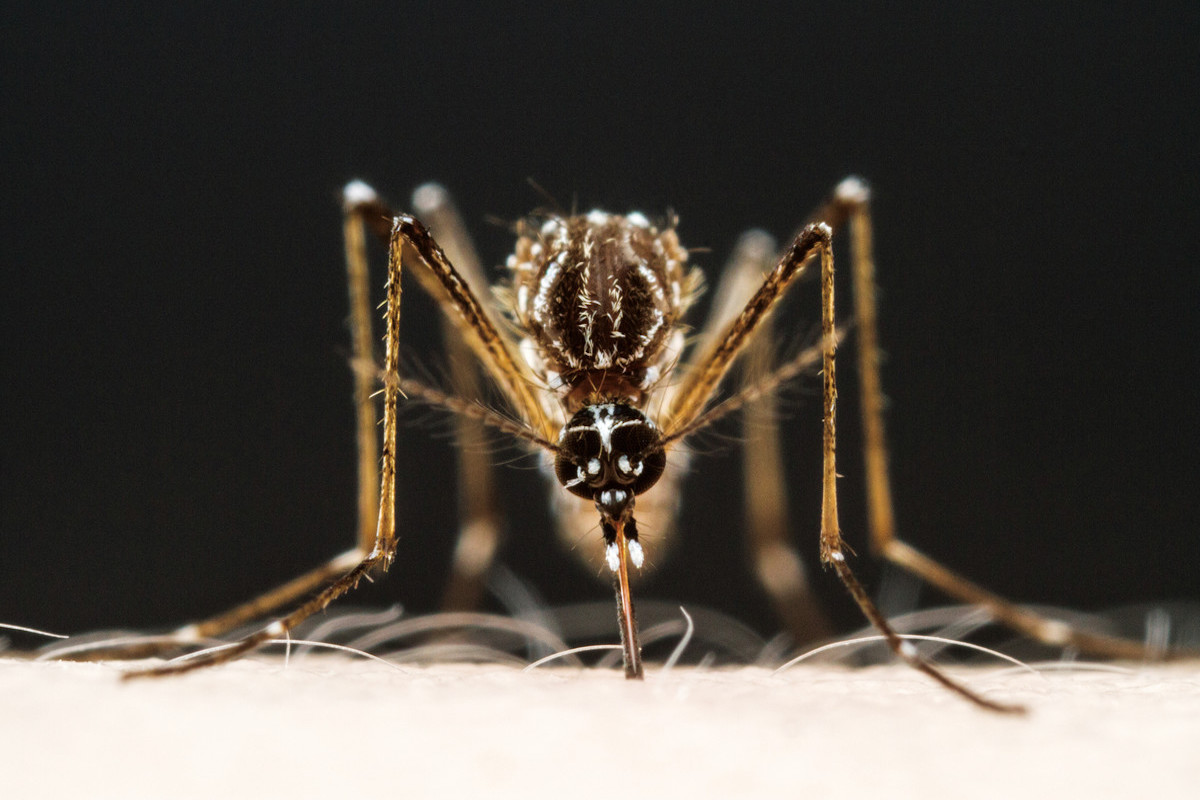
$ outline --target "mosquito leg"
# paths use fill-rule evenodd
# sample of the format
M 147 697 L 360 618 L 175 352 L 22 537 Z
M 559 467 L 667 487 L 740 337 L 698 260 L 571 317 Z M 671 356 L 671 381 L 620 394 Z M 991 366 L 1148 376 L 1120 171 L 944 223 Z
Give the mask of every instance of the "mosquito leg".
M 455 324 L 460 338 L 485 368 L 518 414 L 543 438 L 552 438 L 557 434 L 534 394 L 527 372 L 513 353 L 515 344 L 496 323 L 488 309 L 477 297 L 471 287 L 486 287 L 488 283 L 457 214 L 439 216 L 436 226 L 441 240 L 446 242 L 448 249 L 457 250 L 460 243 L 464 245 L 454 256 L 467 255 L 461 270 L 424 225 L 411 215 L 394 213 L 366 186 L 355 181 L 366 190 L 364 199 L 357 206 L 360 217 L 370 230 L 386 244 L 393 238 L 394 220 L 400 219 L 405 255 L 417 257 L 408 259 L 409 272 Z M 426 184 L 414 193 L 414 201 L 419 207 L 432 209 L 437 217 L 440 205 L 450 205 L 444 188 L 434 184 Z
M 833 629 L 812 592 L 804 560 L 789 539 L 787 490 L 775 396 L 768 393 L 746 404 L 743 414 L 744 443 L 742 451 L 745 503 L 746 529 L 757 579 L 769 595 L 777 613 L 795 642 L 801 643 L 827 639 L 833 634 Z M 747 356 L 748 365 L 765 362 L 770 350 L 768 339 L 762 338 L 749 345 Z
M 745 404 L 743 411 L 743 444 L 742 451 L 744 498 L 748 544 L 757 579 L 769 596 L 779 617 L 796 642 L 806 642 L 829 638 L 832 628 L 812 593 L 804 560 L 788 538 L 788 505 L 776 404 L 773 392 L 765 392 Z M 763 231 L 750 231 L 739 239 L 730 262 L 725 268 L 714 299 L 709 328 L 722 329 L 737 313 L 737 304 L 744 303 L 770 268 L 776 249 L 775 240 Z M 770 371 L 773 354 L 771 346 L 773 322 L 768 315 L 760 332 L 747 346 L 743 360 L 747 384 Z
M 1024 711 L 1024 707 L 1000 703 L 987 699 L 952 678 L 923 658 L 912 644 L 901 639 L 870 599 L 850 568 L 845 555 L 838 518 L 836 478 L 836 413 L 837 393 L 835 368 L 836 350 L 834 310 L 834 265 L 831 243 L 827 237 L 821 246 L 822 326 L 824 347 L 823 362 L 823 491 L 820 538 L 820 553 L 822 563 L 833 568 L 865 615 L 885 637 L 889 646 L 898 657 L 913 667 L 923 672 L 950 690 L 986 709 L 1000 712 L 1019 713 Z
M 203 642 L 222 635 L 257 619 L 261 618 L 325 585 L 344 574 L 362 560 L 365 552 L 356 547 L 333 558 L 321 565 L 241 605 L 213 617 L 183 626 L 172 632 L 169 646 Z
M 454 610 L 478 608 L 482 598 L 485 577 L 500 543 L 501 525 L 491 466 L 480 444 L 486 441 L 484 422 L 468 413 L 455 414 L 459 484 L 460 530 L 451 569 L 451 577 L 443 599 L 443 607 Z M 415 211 L 435 229 L 444 255 L 465 287 L 488 286 L 488 281 L 458 213 L 444 188 L 433 183 L 420 186 L 411 197 Z M 459 396 L 471 398 L 483 396 L 473 353 L 467 341 L 480 338 L 465 327 L 462 315 L 452 313 L 453 299 L 444 282 L 422 257 L 411 261 L 413 274 L 424 289 L 448 312 L 443 318 L 443 330 L 452 387 Z M 350 184 L 355 203 L 346 205 L 356 213 L 347 219 L 347 242 L 351 242 L 351 222 L 356 222 L 353 231 L 357 236 L 355 252 L 363 252 L 362 263 L 365 269 L 365 252 L 361 244 L 364 225 L 385 242 L 391 238 L 390 225 L 395 213 L 362 183 Z M 372 443 L 375 438 L 373 421 L 370 427 Z M 368 378 L 368 387 L 375 376 L 373 369 Z
M 368 220 L 378 216 L 378 198 L 372 190 L 359 180 L 347 185 L 343 193 L 344 229 L 352 339 L 352 362 L 355 366 L 354 402 L 356 413 L 356 437 L 358 453 L 358 551 L 367 552 L 373 544 L 378 516 L 379 498 L 377 413 L 373 395 L 376 383 L 372 327 L 369 272 L 366 245 L 366 231 Z
M 1123 658 L 1144 658 L 1147 654 L 1146 645 L 1137 641 L 1077 630 L 1068 624 L 1022 608 L 943 566 L 898 538 L 888 471 L 888 454 L 883 413 L 884 399 L 880 374 L 880 350 L 878 342 L 877 308 L 869 196 L 866 186 L 855 179 L 847 179 L 838 187 L 832 205 L 849 218 L 852 248 L 854 299 L 858 347 L 862 418 L 871 546 L 873 551 L 929 583 L 952 598 L 983 607 L 998 622 L 1047 645 L 1072 647 L 1089 654 Z
M 358 549 L 334 559 L 324 568 L 331 573 L 340 570 L 341 574 L 314 596 L 287 614 L 232 645 L 197 657 L 159 667 L 127 673 L 126 678 L 176 674 L 229 661 L 272 639 L 285 635 L 306 619 L 352 588 L 375 568 L 388 568 L 395 552 L 395 507 L 396 425 L 399 390 L 399 332 L 401 289 L 401 268 L 404 239 L 398 225 L 390 243 L 385 332 L 384 432 L 377 522 L 370 549 L 364 552 Z M 357 563 L 349 563 L 351 555 L 357 558 Z
M 319 566 L 247 602 L 212 617 L 185 625 L 153 644 L 123 646 L 117 649 L 99 651 L 104 657 L 115 658 L 147 657 L 186 644 L 201 643 L 240 627 L 304 596 L 350 570 L 361 561 L 373 545 L 378 514 L 378 451 L 375 410 L 371 395 L 376 373 L 371 358 L 372 332 L 364 227 L 375 222 L 380 204 L 373 191 L 360 181 L 347 186 L 344 192 L 344 237 L 350 304 L 350 320 L 355 386 L 354 396 L 357 421 L 358 466 L 359 482 L 357 546 Z
M 766 277 L 741 311 L 687 369 L 687 373 L 672 398 L 667 413 L 667 424 L 664 434 L 669 437 L 672 431 L 684 428 L 702 413 L 706 403 L 765 317 L 795 278 L 802 274 L 808 261 L 830 239 L 830 227 L 823 223 L 811 223 L 803 229 L 772 271 Z
M 453 311 L 462 337 L 488 371 L 518 414 L 543 438 L 554 438 L 557 431 L 543 410 L 526 370 L 514 355 L 512 342 L 503 335 L 490 314 L 477 298 L 464 276 L 454 265 L 423 224 L 411 215 L 401 214 L 396 217 L 395 234 L 402 239 L 406 248 L 412 248 L 424 266 L 413 269 L 418 276 L 431 275 L 440 287 L 440 295 L 436 290 L 433 296 L 444 298 L 443 308 Z
M 457 444 L 459 513 L 460 527 L 451 567 L 451 575 L 441 603 L 446 610 L 474 610 L 481 605 L 488 571 L 500 544 L 502 529 L 491 464 L 482 445 L 487 440 L 483 421 L 458 413 L 454 418 Z M 415 191 L 412 200 L 415 211 L 434 229 L 448 258 L 458 269 L 467 285 L 481 287 L 489 284 L 457 211 L 444 188 L 435 184 L 426 184 Z M 460 396 L 470 398 L 482 397 L 482 390 L 472 351 L 464 341 L 458 318 L 444 316 L 443 328 L 452 385 Z

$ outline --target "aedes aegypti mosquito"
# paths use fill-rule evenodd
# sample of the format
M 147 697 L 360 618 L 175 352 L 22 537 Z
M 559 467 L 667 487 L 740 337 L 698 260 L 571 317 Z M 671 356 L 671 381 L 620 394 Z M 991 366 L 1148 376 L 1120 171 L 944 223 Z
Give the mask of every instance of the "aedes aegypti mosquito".
M 462 440 L 472 440 L 471 427 L 489 426 L 540 452 L 553 479 L 560 533 L 573 543 L 599 523 L 598 541 L 614 580 L 626 677 L 642 678 L 643 668 L 629 577 L 644 562 L 638 522 L 652 520 L 654 531 L 671 531 L 688 436 L 735 411 L 751 412 L 799 373 L 819 369 L 823 380 L 823 490 L 818 551 L 899 658 L 982 708 L 1019 712 L 1021 708 L 985 698 L 932 665 L 893 630 L 851 571 L 839 527 L 836 484 L 836 356 L 840 331 L 835 327 L 833 232 L 847 226 L 850 231 L 871 541 L 875 551 L 957 599 L 982 606 L 996 620 L 1041 641 L 1109 655 L 1141 657 L 1139 643 L 1081 631 L 1021 608 L 947 569 L 896 537 L 888 479 L 876 328 L 869 192 L 861 179 L 844 180 L 776 260 L 755 239 L 746 239 L 718 285 L 713 313 L 688 347 L 682 323 L 702 281 L 676 234 L 673 220 L 657 226 L 640 213 L 538 214 L 518 224 L 515 252 L 508 258 L 509 282 L 488 299 L 477 292 L 488 283 L 444 189 L 428 184 L 413 194 L 417 216 L 392 213 L 371 188 L 355 180 L 344 189 L 344 231 L 350 290 L 359 450 L 359 528 L 357 545 L 324 565 L 220 616 L 180 628 L 168 638 L 178 645 L 217 636 L 315 592 L 309 599 L 233 645 L 186 660 L 129 673 L 131 677 L 167 675 L 225 662 L 287 633 L 372 573 L 388 567 L 396 551 L 395 508 L 397 410 L 402 397 L 454 411 Z M 812 628 L 802 563 L 785 534 L 786 521 L 770 518 L 782 495 L 772 421 L 748 427 L 747 459 L 760 459 L 749 492 L 761 491 L 759 522 L 750 524 L 758 577 L 787 624 Z M 820 272 L 821 341 L 721 397 L 717 390 L 735 362 L 767 344 L 770 312 L 797 278 L 815 265 Z M 466 447 L 459 455 L 468 491 L 447 603 L 464 607 L 477 598 L 496 547 L 498 526 L 485 457 Z M 445 311 L 455 395 L 400 374 L 401 274 L 407 268 Z M 384 366 L 374 365 L 366 245 L 368 230 L 388 244 Z M 471 362 L 480 365 L 508 408 L 493 411 L 460 392 L 477 378 Z M 382 454 L 379 450 L 374 391 L 383 384 Z

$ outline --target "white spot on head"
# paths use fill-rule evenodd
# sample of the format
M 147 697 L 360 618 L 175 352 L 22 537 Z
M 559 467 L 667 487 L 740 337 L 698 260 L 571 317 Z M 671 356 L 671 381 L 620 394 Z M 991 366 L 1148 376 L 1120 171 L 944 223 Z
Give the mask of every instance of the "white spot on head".
M 598 209 L 595 209 L 588 213 L 586 218 L 589 224 L 599 226 L 605 225 L 609 221 L 610 217 L 608 213 Z
M 615 542 L 607 545 L 605 551 L 605 556 L 607 564 L 610 570 L 614 572 L 619 571 L 619 550 L 618 546 Z
M 350 208 L 362 204 L 373 202 L 377 200 L 378 196 L 374 189 L 363 181 L 355 179 L 346 184 L 342 192 L 344 206 Z
M 548 237 L 555 233 L 561 226 L 560 220 L 556 218 L 552 218 L 545 221 L 540 231 L 542 236 Z
M 642 474 L 644 466 L 643 461 L 632 462 L 628 455 L 622 454 L 617 461 L 617 466 L 620 472 L 626 475 L 631 475 L 638 476 Z
M 414 192 L 412 196 L 412 204 L 419 213 L 426 214 L 439 209 L 448 204 L 448 192 L 441 184 L 430 182 L 421 185 Z
M 644 552 L 642 547 L 638 541 L 631 539 L 628 543 L 628 550 L 630 559 L 636 568 L 642 568 L 644 561 Z
M 867 202 L 870 197 L 870 190 L 865 181 L 856 176 L 850 176 L 841 181 L 836 188 L 834 194 L 839 201 L 848 203 L 859 204 Z
M 605 506 L 622 505 L 628 502 L 629 498 L 629 492 L 624 489 L 604 489 L 595 500 L 597 507 Z
M 637 227 L 644 228 L 649 228 L 650 226 L 649 220 L 640 212 L 635 211 L 626 216 L 626 220 L 631 224 Z
M 592 415 L 595 429 L 600 438 L 603 452 L 610 453 L 612 445 L 611 438 L 613 429 L 612 418 L 615 409 L 612 404 L 592 406 Z

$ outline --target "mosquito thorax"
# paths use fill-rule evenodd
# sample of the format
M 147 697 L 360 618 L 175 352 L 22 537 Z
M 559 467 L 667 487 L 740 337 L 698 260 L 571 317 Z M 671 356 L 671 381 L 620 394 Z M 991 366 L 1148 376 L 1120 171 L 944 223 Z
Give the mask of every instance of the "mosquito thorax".
M 519 351 L 535 375 L 557 394 L 562 405 L 571 415 L 596 402 L 614 400 L 640 405 L 678 359 L 684 343 L 679 323 L 699 289 L 701 273 L 687 266 L 687 254 L 670 223 L 661 229 L 638 212 L 621 215 L 595 210 L 584 215 L 546 216 L 538 226 L 532 219 L 521 225 L 515 251 L 507 263 L 513 277 L 510 298 L 513 317 L 525 335 Z
M 574 494 L 594 501 L 603 516 L 613 520 L 622 519 L 626 509 L 632 508 L 632 498 L 652 487 L 662 474 L 666 461 L 659 429 L 638 408 L 622 403 L 600 403 L 586 406 L 576 413 L 562 430 L 558 441 L 559 451 L 555 465 L 556 475 L 561 484 Z

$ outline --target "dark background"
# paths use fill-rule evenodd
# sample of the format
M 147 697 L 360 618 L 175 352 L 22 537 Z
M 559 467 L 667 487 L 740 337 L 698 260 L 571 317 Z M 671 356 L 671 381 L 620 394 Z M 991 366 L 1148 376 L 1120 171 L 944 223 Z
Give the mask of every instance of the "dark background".
M 348 178 L 368 179 L 400 207 L 417 184 L 435 178 L 453 190 L 488 265 L 502 264 L 512 238 L 487 218 L 515 219 L 544 200 L 525 183 L 530 176 L 567 204 L 679 213 L 681 237 L 712 276 L 742 230 L 758 225 L 785 236 L 845 174 L 863 174 L 873 185 L 895 485 L 901 527 L 909 539 L 994 589 L 1018 599 L 1091 609 L 1200 595 L 1197 470 L 1197 265 L 1200 13 L 1191 2 L 1120 11 L 1088 4 L 1014 4 L 898 10 L 855 4 L 654 8 L 604 5 L 415 4 L 171 7 L 5 9 L 1 75 L 3 414 L 0 424 L 0 620 L 72 632 L 100 626 L 164 626 L 222 609 L 346 549 L 354 526 L 354 459 L 338 190 Z M 696 461 L 684 517 L 685 543 L 640 590 L 641 595 L 716 607 L 771 633 L 775 623 L 749 576 L 738 531 L 736 447 Z M 402 546 L 391 579 L 357 595 L 364 602 L 433 609 L 455 529 L 449 444 L 409 425 L 400 475 Z M 502 560 L 553 602 L 610 597 L 550 536 L 542 488 L 529 470 L 502 471 L 514 525 Z M 795 540 L 815 557 L 819 485 L 819 406 L 810 382 L 788 405 Z M 866 556 L 851 369 L 843 369 L 843 529 Z M 843 626 L 861 624 L 829 574 L 816 581 Z M 812 285 L 801 288 L 793 339 L 811 334 L 817 300 Z M 415 300 L 404 313 L 410 343 L 435 319 Z M 865 576 L 878 587 L 879 566 L 861 558 Z

